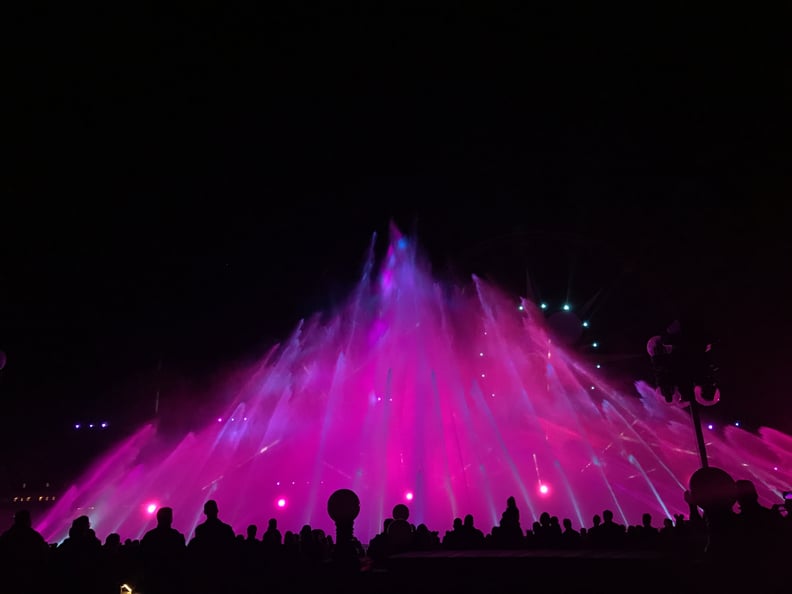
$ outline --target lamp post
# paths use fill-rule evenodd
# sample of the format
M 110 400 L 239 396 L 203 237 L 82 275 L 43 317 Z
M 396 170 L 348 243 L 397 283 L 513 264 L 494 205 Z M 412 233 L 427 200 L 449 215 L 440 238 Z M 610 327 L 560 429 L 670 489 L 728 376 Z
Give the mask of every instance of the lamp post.
M 676 321 L 670 325 L 665 334 L 652 337 L 647 344 L 647 351 L 651 359 L 656 378 L 658 394 L 670 404 L 682 407 L 689 407 L 702 468 L 709 468 L 699 409 L 703 406 L 707 407 L 719 403 L 720 393 L 713 376 L 717 369 L 711 360 L 712 344 L 698 344 L 694 341 L 683 340 L 680 322 Z
M 360 561 L 354 538 L 354 521 L 360 511 L 360 500 L 354 492 L 348 489 L 339 489 L 332 493 L 328 500 L 327 507 L 328 514 L 335 524 L 336 528 L 336 540 L 333 555 L 333 561 L 337 568 L 343 571 L 356 572 L 360 567 Z

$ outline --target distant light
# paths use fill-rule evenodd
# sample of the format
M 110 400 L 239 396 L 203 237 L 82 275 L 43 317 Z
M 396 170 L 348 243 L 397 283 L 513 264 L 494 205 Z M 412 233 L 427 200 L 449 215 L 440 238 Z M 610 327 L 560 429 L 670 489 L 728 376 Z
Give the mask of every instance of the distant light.
M 493 397 L 495 397 L 495 393 L 491 393 L 491 397 L 495 398 Z
M 714 428 L 713 424 L 708 424 L 707 428 L 710 430 L 713 430 Z
M 595 386 L 592 385 L 590 388 L 591 390 L 595 390 Z
M 596 368 L 599 369 L 601 368 L 601 364 L 596 364 Z
M 106 422 L 102 422 L 101 424 L 101 428 L 106 428 L 108 427 L 108 423 Z
M 545 484 L 541 484 L 539 487 L 539 492 L 543 495 L 547 495 L 549 492 L 549 487 Z
M 409 491 L 405 493 L 405 499 L 409 501 L 412 501 L 414 497 L 414 494 L 410 491 Z
M 593 348 L 597 348 L 599 347 L 599 343 L 597 342 L 593 342 L 592 345 Z
M 548 308 L 548 305 L 545 303 L 541 303 L 540 306 L 540 308 L 544 310 Z
M 485 378 L 485 374 L 483 372 L 481 375 L 482 378 Z
M 89 424 L 88 427 L 90 428 L 94 428 L 94 424 Z
M 584 328 L 588 328 L 589 327 L 589 323 L 587 321 L 583 321 L 582 324 L 582 325 Z
M 569 311 L 570 309 L 570 305 L 568 304 L 564 304 L 562 308 L 565 311 Z
M 733 424 L 737 427 L 740 427 L 741 425 L 740 421 L 737 421 Z
M 218 423 L 221 423 L 223 421 L 222 417 L 218 417 L 217 420 Z
M 482 352 L 479 353 L 480 357 L 484 357 L 484 353 Z
M 277 500 L 277 507 L 282 508 L 284 508 L 286 505 L 286 500 L 283 498 L 281 498 Z
M 78 423 L 74 425 L 75 430 L 76 429 L 80 429 L 81 427 L 82 426 Z
M 247 421 L 248 420 L 246 416 L 245 418 L 244 416 L 243 421 Z
M 157 509 L 157 504 L 155 503 L 149 503 L 146 507 L 146 512 L 150 515 L 155 513 Z
M 524 311 L 524 307 L 522 304 L 518 306 L 518 310 L 520 311 Z
M 236 421 L 235 420 L 235 418 L 233 417 L 229 420 L 232 422 Z
M 776 471 L 778 471 L 778 467 L 776 466 L 774 466 L 773 470 Z

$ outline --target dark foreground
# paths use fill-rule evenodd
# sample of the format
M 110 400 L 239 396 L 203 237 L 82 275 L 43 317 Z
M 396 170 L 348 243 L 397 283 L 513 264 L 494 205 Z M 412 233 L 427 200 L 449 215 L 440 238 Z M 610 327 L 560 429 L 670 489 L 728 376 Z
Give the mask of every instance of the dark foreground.
M 482 550 L 478 551 L 439 551 L 408 553 L 390 557 L 386 568 L 363 571 L 353 576 L 341 576 L 330 570 L 321 578 L 321 573 L 281 584 L 279 590 L 285 593 L 309 591 L 348 592 L 358 594 L 371 594 L 500 593 L 572 594 L 717 593 L 743 592 L 748 593 L 789 593 L 790 568 L 774 560 L 684 560 L 672 555 L 640 552 L 531 550 L 509 551 Z

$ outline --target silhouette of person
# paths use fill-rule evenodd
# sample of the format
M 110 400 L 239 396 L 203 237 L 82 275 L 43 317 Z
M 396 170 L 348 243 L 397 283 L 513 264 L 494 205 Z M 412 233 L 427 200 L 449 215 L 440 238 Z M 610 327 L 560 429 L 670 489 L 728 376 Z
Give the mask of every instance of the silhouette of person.
M 740 538 L 747 552 L 757 557 L 771 556 L 782 550 L 782 540 L 783 528 L 782 517 L 771 509 L 761 505 L 754 483 L 749 480 L 736 480 L 738 512 L 737 518 L 738 530 L 740 534 Z
M 157 512 L 157 526 L 145 533 L 140 543 L 140 555 L 144 577 L 145 591 L 155 594 L 181 591 L 183 582 L 183 573 L 186 548 L 184 535 L 172 527 L 173 517 L 173 510 L 169 507 L 160 507 Z
M 561 546 L 563 549 L 572 550 L 580 548 L 582 538 L 580 532 L 579 532 L 573 528 L 571 519 L 567 518 L 563 518 L 563 525 L 564 529 L 561 538 Z
M 236 543 L 236 536 L 232 527 L 219 519 L 219 509 L 216 500 L 208 500 L 205 504 L 203 510 L 207 520 L 195 527 L 195 535 L 188 545 L 188 558 L 193 574 L 193 584 L 196 589 L 202 592 L 215 592 L 229 589 L 229 582 L 236 574 L 233 562 L 238 560 L 234 554 L 237 550 Z
M 472 514 L 467 514 L 464 518 L 462 528 L 462 532 L 463 548 L 468 549 L 483 549 L 485 545 L 485 538 L 483 532 L 474 525 L 474 518 Z
M 515 498 L 511 495 L 507 500 L 507 506 L 502 514 L 499 526 L 497 545 L 507 549 L 521 548 L 524 543 L 524 539 L 519 517 L 519 510 L 517 507 Z
M 195 528 L 195 536 L 192 542 L 203 545 L 217 547 L 228 546 L 230 548 L 235 540 L 235 534 L 232 527 L 219 519 L 219 509 L 216 500 L 209 500 L 204 504 L 203 512 L 206 516 L 206 520 Z
M 602 516 L 602 523 L 599 529 L 600 544 L 603 548 L 610 549 L 616 549 L 621 548 L 624 544 L 626 535 L 625 526 L 615 522 L 613 518 L 613 512 L 610 510 L 604 510 Z
M 66 587 L 78 592 L 89 593 L 95 592 L 99 589 L 101 577 L 95 570 L 101 558 L 102 543 L 96 536 L 90 525 L 90 520 L 88 516 L 82 515 L 73 520 L 68 537 L 59 545 L 55 551 L 56 571 L 58 578 L 65 582 Z
M 283 541 L 282 535 L 278 527 L 276 518 L 269 519 L 267 528 L 262 536 L 262 548 L 266 563 L 272 565 L 279 559 L 281 552 Z
M 28 510 L 20 510 L 15 513 L 12 526 L 0 535 L 0 568 L 3 568 L 2 579 L 10 591 L 23 593 L 37 591 L 43 587 L 43 580 L 49 557 L 49 546 L 41 534 L 32 527 L 31 517 Z

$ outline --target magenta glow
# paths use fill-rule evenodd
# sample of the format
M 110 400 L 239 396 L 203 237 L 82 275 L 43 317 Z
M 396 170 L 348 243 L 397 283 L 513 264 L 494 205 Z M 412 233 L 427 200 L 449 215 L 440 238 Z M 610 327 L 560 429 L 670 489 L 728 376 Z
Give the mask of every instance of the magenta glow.
M 542 308 L 509 295 L 478 278 L 459 286 L 437 281 L 412 244 L 395 230 L 379 275 L 370 259 L 358 286 L 340 309 L 300 322 L 292 334 L 250 371 L 246 386 L 204 425 L 163 451 L 154 421 L 96 461 L 36 526 L 50 542 L 64 538 L 78 509 L 93 508 L 90 521 L 100 539 L 115 531 L 125 538 L 137 538 L 153 525 L 151 516 L 138 512 L 156 492 L 159 504 L 174 508 L 174 527 L 191 536 L 207 498 L 218 501 L 221 517 L 240 533 L 251 522 L 263 527 L 276 513 L 281 530 L 299 530 L 304 523 L 333 532 L 325 506 L 331 493 L 340 488 L 354 489 L 362 504 L 354 531 L 364 543 L 379 531 L 396 503 L 409 503 L 410 521 L 442 532 L 451 528 L 454 518 L 472 513 L 478 526 L 487 532 L 499 519 L 509 496 L 515 496 L 525 528 L 544 511 L 588 526 L 594 514 L 610 508 L 619 521 L 638 524 L 644 511 L 658 519 L 687 511 L 682 494 L 699 461 L 688 413 L 657 398 L 650 387 L 639 384 L 635 393 L 621 394 L 601 381 L 600 374 L 549 340 Z M 792 437 L 765 427 L 756 435 L 729 425 L 721 431 L 706 431 L 711 464 L 754 482 L 764 503 L 773 503 L 791 486 Z

